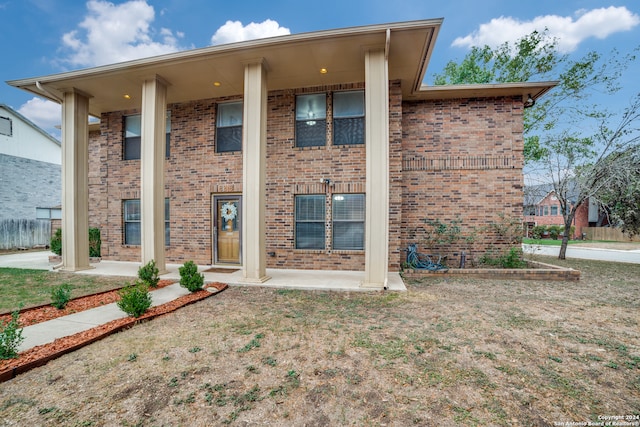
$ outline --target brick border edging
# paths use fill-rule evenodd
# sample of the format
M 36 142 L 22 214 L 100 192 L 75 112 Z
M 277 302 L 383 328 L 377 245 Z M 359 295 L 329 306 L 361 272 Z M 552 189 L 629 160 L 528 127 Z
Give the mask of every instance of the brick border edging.
M 139 323 L 149 321 L 155 318 L 175 311 L 178 309 L 221 293 L 228 288 L 228 284 L 217 283 L 209 285 L 219 290 L 215 294 L 204 289 L 200 297 L 193 299 L 193 294 L 187 294 L 190 298 L 168 311 L 158 313 L 143 315 L 137 318 L 132 318 L 127 322 L 106 330 L 102 333 L 93 337 L 87 339 L 77 344 L 63 348 L 45 357 L 12 367 L 0 372 L 0 383 L 10 380 L 21 374 L 33 369 L 44 365 L 50 361 L 88 345 L 98 341 L 116 333 L 134 326 Z M 119 322 L 120 319 L 107 323 Z M 51 345 L 55 343 L 54 342 L 44 345 Z M 178 299 L 174 301 L 180 301 L 180 297 Z M 161 305 L 156 307 L 163 307 Z
M 580 271 L 569 268 L 560 267 L 535 261 L 526 261 L 533 266 L 537 266 L 537 268 L 520 269 L 451 269 L 447 271 L 441 271 L 433 272 L 426 270 L 404 270 L 403 276 L 409 278 L 432 277 L 442 277 L 447 276 L 477 278 L 482 279 L 511 280 L 536 280 L 559 281 L 580 281 Z

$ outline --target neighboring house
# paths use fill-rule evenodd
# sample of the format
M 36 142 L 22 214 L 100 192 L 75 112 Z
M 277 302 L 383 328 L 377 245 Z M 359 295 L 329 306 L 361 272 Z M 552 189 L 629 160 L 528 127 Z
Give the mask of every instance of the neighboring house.
M 50 218 L 61 218 L 61 143 L 19 113 L 6 105 L 0 103 L 0 249 L 49 244 L 50 234 Z
M 63 229 L 76 231 L 63 234 L 63 261 L 65 270 L 88 269 L 86 230 L 89 225 L 101 228 L 103 259 L 147 262 L 153 259 L 163 271 L 167 261 L 240 266 L 248 283 L 268 280 L 266 268 L 363 271 L 363 286 L 381 288 L 386 285 L 388 272 L 399 270 L 407 244 L 424 239 L 424 220 L 461 221 L 467 227 L 481 227 L 504 216 L 521 217 L 523 186 L 523 112 L 525 100 L 538 98 L 556 84 L 551 82 L 427 87 L 422 83 L 442 20 L 426 20 L 315 32 L 221 45 L 32 79 L 16 80 L 8 84 L 62 103 L 65 187 Z M 472 257 L 505 246 L 493 234 L 482 234 L 471 249 Z M 87 126 L 87 113 L 100 118 L 100 125 Z M 461 249 L 453 246 L 443 249 L 452 255 Z
M 553 189 L 547 191 L 543 197 L 537 197 L 537 201 L 535 194 L 540 194 L 539 191 L 545 188 L 552 188 L 548 185 L 546 186 L 536 186 L 536 188 L 529 192 L 529 198 L 525 198 L 525 222 L 531 227 L 539 225 L 555 225 L 564 226 L 564 219 L 558 197 Z M 607 217 L 603 213 L 599 205 L 589 198 L 577 208 L 572 224 L 574 227 L 574 232 L 571 238 L 576 239 L 582 238 L 583 229 L 587 227 L 592 227 L 608 225 Z M 575 197 L 569 197 L 571 203 L 570 208 L 575 204 Z

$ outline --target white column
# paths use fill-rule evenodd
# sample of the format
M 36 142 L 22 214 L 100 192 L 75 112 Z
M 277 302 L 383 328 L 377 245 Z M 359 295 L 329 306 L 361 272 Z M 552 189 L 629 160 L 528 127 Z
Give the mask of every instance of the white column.
M 161 274 L 166 272 L 165 255 L 165 200 L 164 168 L 166 153 L 166 101 L 167 83 L 157 76 L 144 81 L 142 91 L 141 142 L 141 237 L 142 263 L 146 264 L 153 259 Z
M 368 50 L 365 55 L 365 106 L 366 116 L 365 120 L 366 146 L 366 214 L 365 247 L 365 279 L 362 286 L 382 289 L 387 287 L 388 265 L 389 220 L 389 101 L 388 64 L 384 48 Z
M 245 63 L 243 118 L 243 185 L 242 216 L 242 256 L 244 281 L 260 283 L 270 279 L 266 274 L 266 235 L 265 230 L 266 154 L 267 95 L 266 72 L 264 60 L 260 59 Z
M 62 249 L 63 271 L 77 271 L 91 268 L 89 264 L 88 215 L 88 121 L 88 110 L 89 96 L 76 90 L 72 89 L 64 92 L 62 106 Z

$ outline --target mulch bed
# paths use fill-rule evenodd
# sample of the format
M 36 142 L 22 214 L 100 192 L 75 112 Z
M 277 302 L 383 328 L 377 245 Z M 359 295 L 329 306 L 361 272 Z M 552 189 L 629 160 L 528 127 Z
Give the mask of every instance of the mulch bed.
M 106 337 L 114 333 L 130 328 L 136 324 L 150 320 L 158 316 L 166 314 L 185 306 L 204 299 L 227 289 L 228 285 L 220 283 L 210 283 L 205 285 L 206 288 L 215 287 L 216 293 L 205 289 L 185 295 L 165 304 L 151 308 L 138 318 L 127 317 L 113 321 L 73 335 L 55 340 L 54 342 L 35 347 L 20 353 L 16 359 L 0 360 L 0 382 L 7 381 L 22 373 L 45 364 L 49 361 Z M 96 295 L 78 298 L 78 300 L 85 299 L 84 305 L 87 309 L 118 300 L 117 289 L 99 294 L 101 303 L 96 303 Z M 26 310 L 19 316 L 32 319 L 44 319 L 48 320 L 65 315 L 65 310 L 52 309 L 57 312 L 63 312 L 53 317 L 47 318 L 48 314 L 27 314 L 31 312 L 49 313 L 51 306 L 43 306 Z M 161 281 L 160 287 L 175 283 L 172 281 Z M 93 298 L 93 307 L 88 306 L 88 301 Z M 114 292 L 117 298 L 113 301 L 109 301 Z M 77 308 L 68 315 L 74 312 L 83 311 Z M 37 321 L 27 324 L 39 323 Z M 74 301 L 70 301 L 68 307 Z

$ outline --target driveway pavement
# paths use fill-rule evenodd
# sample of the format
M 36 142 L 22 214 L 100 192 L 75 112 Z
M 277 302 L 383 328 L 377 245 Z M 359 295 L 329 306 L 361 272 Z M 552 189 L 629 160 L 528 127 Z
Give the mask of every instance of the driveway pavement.
M 624 250 L 578 247 L 569 245 L 567 248 L 566 258 L 573 258 L 594 260 L 609 261 L 625 263 L 633 263 L 640 264 L 640 250 Z M 560 246 L 535 245 L 523 244 L 523 251 L 527 253 L 554 256 L 558 256 L 560 250 Z

